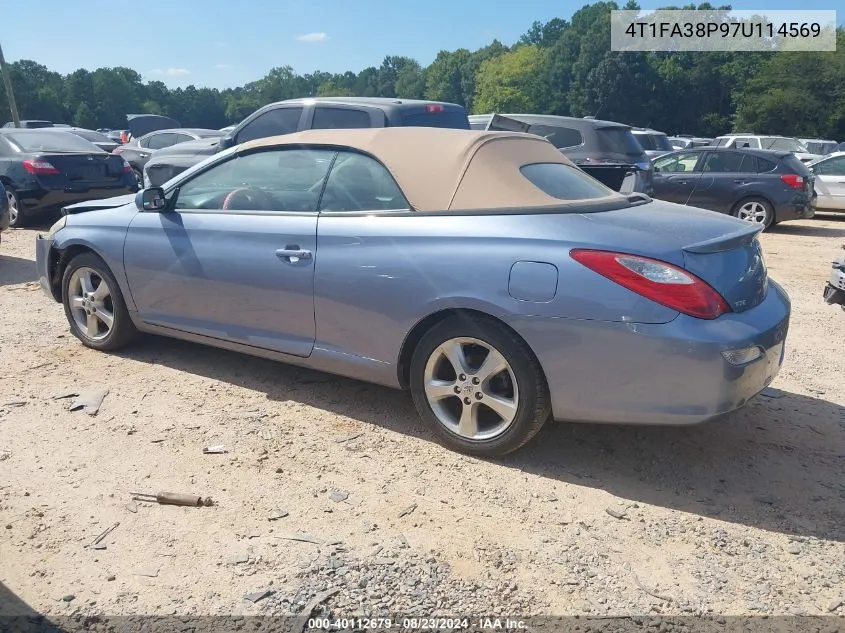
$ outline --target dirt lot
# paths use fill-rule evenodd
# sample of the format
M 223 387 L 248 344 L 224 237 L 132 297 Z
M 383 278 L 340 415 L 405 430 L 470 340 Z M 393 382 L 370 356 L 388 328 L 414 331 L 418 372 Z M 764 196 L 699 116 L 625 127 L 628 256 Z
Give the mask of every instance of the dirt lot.
M 199 346 L 150 336 L 117 356 L 87 350 L 69 334 L 61 307 L 47 299 L 34 282 L 34 230 L 4 232 L 0 254 L 0 583 L 34 608 L 49 614 L 237 614 L 298 612 L 320 589 L 340 588 L 326 603 L 341 615 L 368 611 L 518 614 L 845 613 L 845 358 L 841 343 L 845 313 L 822 303 L 821 292 L 831 261 L 845 247 L 845 217 L 829 216 L 782 226 L 763 236 L 769 269 L 793 297 L 793 316 L 785 364 L 770 397 L 763 396 L 725 420 L 692 428 L 646 428 L 550 424 L 529 447 L 501 463 L 468 458 L 442 449 L 418 419 L 407 394 Z M 130 491 L 185 491 L 213 497 L 213 507 L 181 508 L 131 502 Z M 97 416 L 68 411 L 74 399 L 53 399 L 58 394 L 93 388 L 109 389 Z M 97 550 L 88 546 L 101 532 L 119 522 Z M 226 445 L 228 454 L 202 454 L 208 445 Z M 254 603 L 244 596 L 269 589 L 274 593 Z M 316 542 L 288 540 L 296 532 Z

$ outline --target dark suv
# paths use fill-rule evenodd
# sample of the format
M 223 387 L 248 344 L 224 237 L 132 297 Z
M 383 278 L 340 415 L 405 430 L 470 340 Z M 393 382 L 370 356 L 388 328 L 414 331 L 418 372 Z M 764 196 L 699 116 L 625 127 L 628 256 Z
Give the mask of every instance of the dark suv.
M 654 197 L 664 200 L 733 215 L 746 221 L 759 223 L 767 227 L 782 221 L 814 217 L 814 177 L 808 168 L 790 152 L 784 151 L 745 149 L 724 149 L 711 147 L 676 151 L 654 159 Z
M 191 166 L 220 151 L 251 140 L 312 129 L 337 129 L 409 126 L 471 129 L 465 109 L 458 104 L 390 98 L 343 97 L 327 97 L 288 100 L 267 105 L 250 115 L 224 137 L 185 142 L 154 152 L 144 169 L 144 187 L 159 186 Z
M 637 191 L 651 195 L 651 184 L 653 171 L 651 162 L 632 133 L 632 127 L 619 123 L 594 119 L 532 114 L 484 114 L 469 116 L 472 129 L 506 130 L 530 133 L 546 138 L 584 171 L 614 190 L 626 192 Z

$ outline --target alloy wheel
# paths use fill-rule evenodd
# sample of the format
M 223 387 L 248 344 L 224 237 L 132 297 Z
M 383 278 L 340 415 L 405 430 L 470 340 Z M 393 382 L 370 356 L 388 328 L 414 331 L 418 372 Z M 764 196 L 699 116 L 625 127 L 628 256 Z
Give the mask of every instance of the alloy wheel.
M 9 217 L 10 225 L 15 226 L 18 220 L 19 211 L 16 196 L 11 192 L 7 190 L 6 195 L 7 200 L 9 209 Z
M 71 274 L 68 286 L 68 302 L 73 319 L 78 329 L 86 338 L 96 341 L 106 338 L 112 330 L 114 323 L 114 307 L 111 292 L 106 281 L 93 268 L 81 267 Z
M 763 204 L 757 201 L 749 201 L 741 206 L 736 213 L 736 218 L 749 222 L 766 225 L 768 221 L 768 214 L 767 210 Z
M 424 372 L 424 390 L 429 406 L 439 422 L 451 432 L 463 438 L 477 441 L 488 440 L 500 436 L 515 420 L 519 404 L 519 392 L 513 369 L 503 355 L 490 344 L 475 338 L 462 337 L 447 340 L 437 347 L 428 358 Z

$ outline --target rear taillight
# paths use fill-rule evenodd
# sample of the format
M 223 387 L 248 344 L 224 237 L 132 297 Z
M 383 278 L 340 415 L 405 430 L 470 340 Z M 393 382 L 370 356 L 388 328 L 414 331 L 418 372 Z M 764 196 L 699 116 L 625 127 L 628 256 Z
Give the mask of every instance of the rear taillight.
M 440 113 L 444 111 L 444 106 L 440 104 L 427 104 L 426 107 L 426 113 Z
M 124 158 L 123 163 L 123 172 L 125 173 L 129 173 L 133 170 L 131 166 Z
M 704 319 L 714 319 L 731 310 L 725 299 L 708 284 L 696 276 L 680 268 L 662 261 L 640 256 L 616 252 L 584 249 L 573 249 L 570 253 L 571 257 L 583 265 L 597 273 L 650 300 L 687 315 Z
M 789 187 L 795 189 L 802 189 L 804 186 L 804 179 L 802 176 L 794 174 L 784 174 L 779 177 Z
M 24 169 L 31 174 L 38 175 L 59 174 L 60 172 L 49 162 L 44 160 L 37 159 L 33 160 L 24 160 L 23 163 Z

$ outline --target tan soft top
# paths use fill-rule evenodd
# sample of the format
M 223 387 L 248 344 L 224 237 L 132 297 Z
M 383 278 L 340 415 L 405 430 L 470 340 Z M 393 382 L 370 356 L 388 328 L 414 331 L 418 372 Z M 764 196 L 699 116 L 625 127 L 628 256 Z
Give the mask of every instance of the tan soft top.
M 314 145 L 346 146 L 372 155 L 388 168 L 415 211 L 426 211 L 560 205 L 564 201 L 546 194 L 523 176 L 518 169 L 524 165 L 534 163 L 557 163 L 572 165 L 549 141 L 534 135 L 510 132 L 495 132 L 416 127 L 313 130 L 250 141 L 241 146 L 238 152 L 264 147 L 292 145 Z M 608 195 L 615 195 L 609 188 Z

